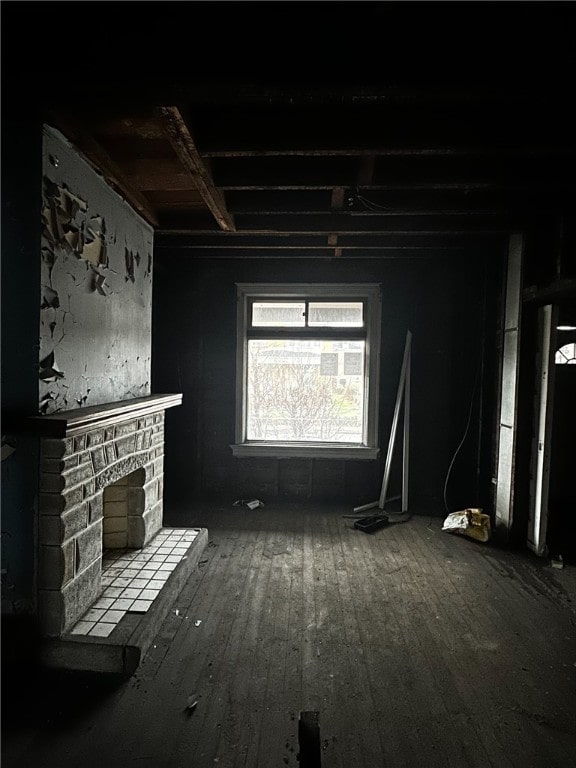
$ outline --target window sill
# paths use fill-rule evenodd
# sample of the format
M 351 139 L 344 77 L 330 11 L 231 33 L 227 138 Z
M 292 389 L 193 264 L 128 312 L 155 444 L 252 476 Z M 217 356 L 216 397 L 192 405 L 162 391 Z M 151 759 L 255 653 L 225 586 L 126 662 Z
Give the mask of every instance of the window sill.
M 315 458 L 345 460 L 373 460 L 377 458 L 379 453 L 379 448 L 341 444 L 334 444 L 314 445 L 302 443 L 285 444 L 266 442 L 251 442 L 249 443 L 235 444 L 231 445 L 233 456 L 240 458 L 264 457 L 269 458 Z

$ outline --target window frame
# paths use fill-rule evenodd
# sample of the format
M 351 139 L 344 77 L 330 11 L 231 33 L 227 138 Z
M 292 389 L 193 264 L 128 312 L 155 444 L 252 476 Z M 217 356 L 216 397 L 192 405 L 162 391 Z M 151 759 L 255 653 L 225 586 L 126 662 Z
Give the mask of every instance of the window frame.
M 237 283 L 236 386 L 236 408 L 235 443 L 230 446 L 235 457 L 367 459 L 377 459 L 379 452 L 378 440 L 381 315 L 381 284 L 375 283 Z M 362 444 L 343 443 L 246 440 L 248 339 L 253 338 L 289 338 L 293 337 L 325 339 L 342 337 L 343 333 L 350 338 L 360 338 L 365 340 L 364 409 L 364 431 Z M 263 326 L 251 327 L 251 307 L 254 301 L 362 301 L 364 305 L 364 323 L 362 327 L 352 326 L 344 329 L 318 326 L 310 327 L 288 327 L 280 329 Z

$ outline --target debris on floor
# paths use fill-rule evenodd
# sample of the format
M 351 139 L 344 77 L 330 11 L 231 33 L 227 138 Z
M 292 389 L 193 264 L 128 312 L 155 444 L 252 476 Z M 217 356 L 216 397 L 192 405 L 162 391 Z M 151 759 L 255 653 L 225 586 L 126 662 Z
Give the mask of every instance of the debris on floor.
M 188 696 L 188 697 L 186 709 L 189 711 L 193 711 L 196 707 L 197 706 L 199 697 L 195 694 L 192 694 Z
M 363 531 L 367 533 L 371 533 L 388 525 L 389 520 L 387 515 L 372 515 L 354 521 L 354 528 Z
M 353 529 L 361 530 L 367 533 L 372 533 L 388 525 L 407 522 L 411 519 L 412 515 L 408 511 L 396 513 L 387 511 L 383 509 L 376 513 L 365 516 L 359 514 L 343 515 L 344 518 L 351 518 L 355 520 L 353 524 Z
M 491 535 L 490 517 L 486 514 L 483 514 L 481 508 L 466 508 L 466 509 L 451 513 L 446 518 L 441 529 L 448 532 L 466 536 L 485 543 L 490 539 Z
M 257 499 L 246 500 L 244 499 L 237 499 L 233 504 L 233 506 L 245 506 L 250 509 L 253 510 L 257 508 L 266 506 L 261 500 Z
M 408 522 L 411 518 L 411 513 L 407 512 L 395 513 L 391 513 L 387 512 L 388 522 L 391 523 L 399 523 Z
M 564 565 L 563 558 L 561 554 L 556 554 L 558 555 L 553 555 L 551 558 L 551 566 L 556 569 L 563 569 Z

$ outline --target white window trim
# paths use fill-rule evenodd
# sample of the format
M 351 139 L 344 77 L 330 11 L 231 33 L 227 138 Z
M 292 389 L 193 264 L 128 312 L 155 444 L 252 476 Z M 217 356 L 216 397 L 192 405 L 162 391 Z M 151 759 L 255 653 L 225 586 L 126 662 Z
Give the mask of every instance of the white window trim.
M 237 283 L 237 341 L 236 364 L 236 419 L 235 442 L 231 447 L 234 456 L 241 458 L 247 457 L 291 458 L 295 457 L 349 459 L 376 459 L 379 453 L 378 436 L 381 305 L 381 289 L 379 284 L 369 283 L 315 283 L 311 284 L 279 283 Z M 366 301 L 366 363 L 367 377 L 365 389 L 365 405 L 366 421 L 363 445 L 341 443 L 283 442 L 246 440 L 247 344 L 246 330 L 249 326 L 249 313 L 250 301 L 256 297 L 281 298 L 292 299 L 314 297 L 339 299 L 344 296 L 351 299 L 358 298 Z

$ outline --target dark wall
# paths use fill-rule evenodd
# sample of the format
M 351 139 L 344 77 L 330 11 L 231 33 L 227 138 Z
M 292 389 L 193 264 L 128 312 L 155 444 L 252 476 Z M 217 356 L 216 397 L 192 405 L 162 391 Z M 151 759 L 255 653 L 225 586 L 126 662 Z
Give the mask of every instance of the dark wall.
M 481 361 L 485 307 L 486 265 L 500 261 L 501 253 L 471 254 L 469 259 L 371 260 L 195 259 L 192 252 L 157 250 L 155 254 L 153 333 L 153 390 L 184 392 L 184 406 L 167 414 L 166 501 L 183 506 L 188 498 L 213 497 L 229 501 L 254 495 L 265 500 L 278 496 L 335 498 L 361 504 L 378 498 L 407 330 L 412 330 L 411 506 L 432 513 L 444 513 L 443 493 L 446 474 L 471 413 L 470 430 L 452 468 L 447 493 L 449 507 L 482 506 L 478 469 L 479 418 L 482 381 L 476 379 Z M 380 458 L 376 461 L 233 459 L 229 445 L 234 442 L 236 294 L 235 282 L 380 282 L 383 288 L 380 427 Z M 399 461 L 395 462 L 390 495 L 399 492 Z
M 551 437 L 551 453 L 549 511 L 550 515 L 548 541 L 552 554 L 562 553 L 576 562 L 576 516 L 573 512 L 576 508 L 576 489 L 574 483 L 574 436 L 576 432 L 576 364 L 558 364 L 555 371 L 552 432 Z M 557 347 L 570 342 L 576 342 L 576 332 L 566 333 L 558 333 L 559 339 Z
M 2 341 L 1 391 L 2 397 L 2 496 L 1 500 L 2 554 L 2 612 L 29 612 L 33 604 L 33 576 L 34 512 L 37 489 L 37 442 L 10 430 L 10 423 L 38 411 L 38 358 L 40 261 L 39 257 L 40 235 L 42 124 L 33 120 L 12 121 L 5 118 L 2 123 Z M 25 152 L 15 149 L 23 146 L 27 148 Z

